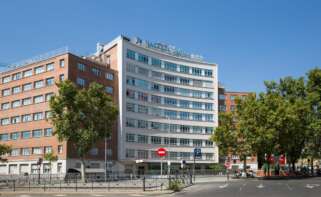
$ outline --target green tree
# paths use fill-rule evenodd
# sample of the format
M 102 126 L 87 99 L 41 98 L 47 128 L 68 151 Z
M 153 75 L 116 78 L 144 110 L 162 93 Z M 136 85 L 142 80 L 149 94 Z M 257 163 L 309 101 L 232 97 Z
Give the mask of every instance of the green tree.
M 49 161 L 50 172 L 49 173 L 50 182 L 51 182 L 52 166 L 52 162 L 56 161 L 58 160 L 58 156 L 56 155 L 51 151 L 52 152 L 47 153 L 44 155 L 44 159 L 47 161 Z
M 320 159 L 321 157 L 321 70 L 320 68 L 316 68 L 311 70 L 307 73 L 307 96 L 309 104 L 310 112 L 309 121 L 308 138 L 306 144 L 304 153 L 311 161 L 311 173 L 313 174 L 314 173 L 313 164 L 314 159 Z
M 5 161 L 5 159 L 1 157 L 2 156 L 8 153 L 10 153 L 11 149 L 11 146 L 9 146 L 5 144 L 0 144 L 0 157 L 0 161 Z
M 85 180 L 85 162 L 84 158 L 91 148 L 99 141 L 110 135 L 113 126 L 118 114 L 117 108 L 113 103 L 111 97 L 106 94 L 103 86 L 96 83 L 91 83 L 88 88 L 79 89 L 70 81 L 64 81 L 56 85 L 59 87 L 59 94 L 53 97 L 50 101 L 50 107 L 52 112 L 52 116 L 51 120 L 54 126 L 54 133 L 60 141 L 68 141 L 73 145 L 81 161 L 81 178 L 84 183 Z

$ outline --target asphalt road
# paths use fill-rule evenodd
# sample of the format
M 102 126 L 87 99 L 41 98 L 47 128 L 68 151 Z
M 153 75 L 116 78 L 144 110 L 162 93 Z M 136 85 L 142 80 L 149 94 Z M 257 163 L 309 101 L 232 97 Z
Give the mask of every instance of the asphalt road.
M 258 180 L 254 179 L 250 180 L 240 180 L 227 183 L 223 182 L 201 183 L 195 185 L 187 188 L 180 192 L 168 194 L 135 192 L 125 193 L 54 193 L 40 193 L 36 194 L 26 193 L 22 193 L 0 194 L 0 197 L 4 196 L 13 197 L 101 197 L 115 197 L 113 196 L 122 197 L 138 197 L 142 196 L 173 197 L 321 197 L 321 178 L 309 178 L 311 179 L 291 180 Z
M 195 185 L 186 189 L 180 193 L 176 193 L 171 196 L 180 197 L 193 197 L 197 196 L 202 197 L 321 197 L 321 178 L 309 178 L 311 179 L 289 180 L 243 180 L 235 182 L 225 183 L 207 183 Z

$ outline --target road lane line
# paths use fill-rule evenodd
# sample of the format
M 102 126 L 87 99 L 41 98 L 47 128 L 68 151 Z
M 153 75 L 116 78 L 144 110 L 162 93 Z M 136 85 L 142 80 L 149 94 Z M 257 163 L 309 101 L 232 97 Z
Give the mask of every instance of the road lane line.
M 67 195 L 64 194 L 58 194 L 54 196 L 60 197 L 63 197 Z
M 223 189 L 221 188 L 225 188 L 229 185 L 227 184 L 223 184 L 225 185 L 220 185 L 219 188 Z
M 286 184 L 287 188 L 291 191 L 294 189 L 288 185 L 290 184 Z
M 258 185 L 257 188 L 261 189 L 265 187 L 264 186 L 262 183 Z

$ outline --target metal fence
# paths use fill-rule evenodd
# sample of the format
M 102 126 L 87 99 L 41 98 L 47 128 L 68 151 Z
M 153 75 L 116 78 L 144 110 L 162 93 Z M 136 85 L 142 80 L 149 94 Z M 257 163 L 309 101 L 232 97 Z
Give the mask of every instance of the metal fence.
M 79 174 L 71 174 L 59 175 L 55 174 L 49 175 L 42 175 L 15 176 L 11 175 L 0 176 L 0 191 L 99 191 L 122 190 L 141 190 L 145 191 L 162 190 L 168 189 L 172 181 L 177 181 L 184 187 L 191 185 L 193 180 L 191 174 L 183 173 L 182 174 L 168 175 L 148 175 L 134 176 L 131 174 L 124 174 L 110 175 L 106 177 L 102 175 L 94 175 L 86 176 L 85 182 L 81 181 L 81 178 Z

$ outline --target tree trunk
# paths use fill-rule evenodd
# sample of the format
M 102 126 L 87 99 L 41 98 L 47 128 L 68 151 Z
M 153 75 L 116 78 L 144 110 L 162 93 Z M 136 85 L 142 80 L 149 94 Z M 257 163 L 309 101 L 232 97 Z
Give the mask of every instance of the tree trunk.
M 296 171 L 295 166 L 295 162 L 293 160 L 292 165 L 292 171 L 295 172 Z
M 84 158 L 81 158 L 81 182 L 85 183 L 85 163 Z
M 314 165 L 313 167 L 314 158 L 312 156 L 311 161 L 311 175 L 314 176 Z
M 246 155 L 244 155 L 243 160 L 243 168 L 246 176 L 247 178 L 247 170 L 246 172 L 247 166 L 246 168 L 247 164 L 246 159 Z

